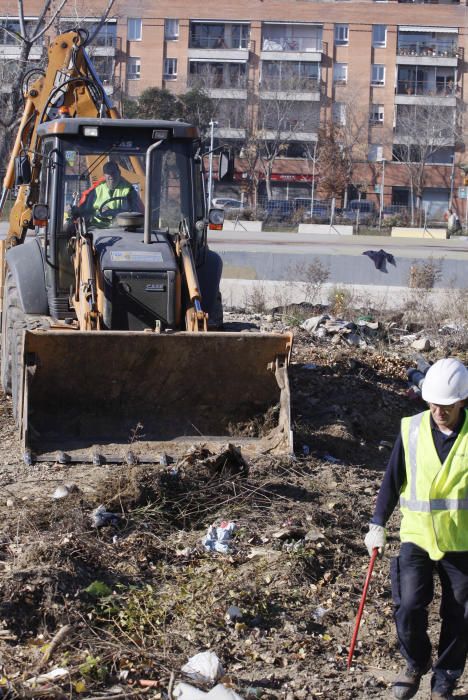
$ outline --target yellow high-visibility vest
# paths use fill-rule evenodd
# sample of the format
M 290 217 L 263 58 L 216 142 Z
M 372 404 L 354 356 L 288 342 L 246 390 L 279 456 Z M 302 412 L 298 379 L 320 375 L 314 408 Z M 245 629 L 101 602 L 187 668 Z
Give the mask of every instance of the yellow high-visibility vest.
M 401 542 L 412 542 L 427 551 L 431 559 L 440 560 L 446 552 L 468 551 L 468 411 L 464 410 L 464 423 L 445 461 L 441 463 L 433 441 L 430 420 L 430 412 L 426 411 L 402 420 L 401 427 L 406 466 L 406 482 L 400 494 L 400 507 L 402 515 L 400 534 Z
M 126 203 L 128 207 L 128 201 L 127 199 L 131 192 L 132 186 L 124 180 L 121 179 L 111 193 L 106 182 L 101 183 L 95 190 L 95 198 L 93 208 L 97 215 L 100 208 L 106 201 L 106 209 L 114 210 L 117 209 L 125 209 Z M 111 221 L 111 216 L 108 220 L 104 215 L 100 218 L 96 216 L 95 223 L 106 225 L 106 221 Z M 112 199 L 112 201 L 108 201 L 106 200 Z

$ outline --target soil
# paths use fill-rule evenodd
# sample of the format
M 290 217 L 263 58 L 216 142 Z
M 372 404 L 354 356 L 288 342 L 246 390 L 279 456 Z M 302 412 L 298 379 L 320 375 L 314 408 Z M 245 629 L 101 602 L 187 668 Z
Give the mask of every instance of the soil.
M 247 461 L 231 446 L 222 457 L 201 444 L 167 465 L 99 466 L 44 464 L 28 466 L 22 461 L 9 398 L 0 397 L 0 593 L 0 689 L 7 698 L 166 698 L 173 682 L 183 678 L 180 668 L 194 654 L 209 649 L 217 653 L 226 672 L 222 682 L 233 687 L 242 698 L 322 699 L 391 698 L 391 679 L 402 664 L 395 637 L 389 579 L 389 558 L 398 551 L 398 513 L 391 518 L 386 556 L 376 562 L 351 670 L 346 669 L 347 654 L 369 560 L 363 540 L 382 476 L 401 417 L 421 411 L 423 403 L 409 397 L 406 373 L 414 358 L 404 347 L 378 345 L 352 347 L 296 329 L 290 376 L 296 456 L 283 458 L 263 455 Z M 206 552 L 201 542 L 210 524 L 234 520 L 236 527 L 229 553 Z M 100 505 L 118 516 L 103 527 L 92 527 L 91 513 Z M 57 668 L 68 671 L 61 680 L 38 685 L 29 679 Z M 264 317 L 230 317 L 231 328 L 244 321 L 246 329 L 265 325 Z M 439 625 L 436 599 L 430 616 L 431 635 L 435 644 Z M 468 676 L 466 672 L 454 697 L 468 699 Z M 430 697 L 427 676 L 416 698 Z M 69 486 L 66 498 L 52 498 L 56 488 Z M 232 619 L 226 612 L 236 605 L 242 614 Z M 269 320 L 269 328 L 282 329 L 281 321 Z M 466 361 L 466 347 L 459 355 Z

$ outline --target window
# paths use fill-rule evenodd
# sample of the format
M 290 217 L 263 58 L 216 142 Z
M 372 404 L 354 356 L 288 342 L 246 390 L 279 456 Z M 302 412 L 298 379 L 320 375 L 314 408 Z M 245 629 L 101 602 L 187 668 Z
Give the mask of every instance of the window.
M 370 114 L 370 122 L 374 124 L 383 124 L 384 120 L 384 106 L 380 104 L 372 104 Z
M 130 41 L 141 41 L 142 37 L 142 18 L 129 18 L 127 25 L 127 39 Z
M 383 160 L 383 145 L 371 144 L 370 143 L 368 151 L 368 160 L 374 162 L 379 162 Z
M 347 82 L 348 64 L 344 63 L 335 63 L 334 66 L 333 76 L 333 80 L 335 84 L 342 84 Z
M 175 40 L 179 38 L 179 19 L 171 19 L 165 18 L 165 40 Z
M 164 58 L 164 79 L 177 79 L 177 59 L 173 58 Z
M 334 36 L 336 45 L 348 45 L 349 41 L 349 24 L 335 24 L 335 29 Z
M 333 122 L 338 125 L 346 125 L 346 107 L 345 103 L 338 102 L 334 102 L 332 106 L 332 114 Z
M 385 83 L 385 66 L 382 64 L 372 64 L 371 85 L 376 86 L 383 86 Z
M 127 78 L 130 80 L 139 80 L 141 72 L 141 62 L 140 58 L 133 57 L 129 57 L 127 64 Z
M 386 47 L 387 29 L 386 25 L 377 24 L 372 26 L 372 46 L 375 48 Z

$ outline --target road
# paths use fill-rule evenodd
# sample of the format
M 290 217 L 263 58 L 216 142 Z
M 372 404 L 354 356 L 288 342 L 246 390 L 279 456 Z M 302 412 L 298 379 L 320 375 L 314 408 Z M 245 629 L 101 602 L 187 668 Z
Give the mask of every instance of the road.
M 350 286 L 364 295 L 369 295 L 375 300 L 385 301 L 389 306 L 400 306 L 403 292 L 407 290 L 411 266 L 426 264 L 440 267 L 440 274 L 435 286 L 437 290 L 468 287 L 468 239 L 464 237 L 447 240 L 421 239 L 402 239 L 379 236 L 350 236 L 272 232 L 210 232 L 208 237 L 210 248 L 221 255 L 224 265 L 222 291 L 226 303 L 231 306 L 244 306 L 253 290 L 260 287 L 268 305 L 277 305 L 278 297 L 292 301 L 300 301 L 304 298 L 304 287 L 312 282 L 309 266 L 318 262 L 329 274 L 327 282 L 322 285 L 322 302 L 326 301 L 331 288 L 338 286 Z M 387 272 L 378 271 L 371 259 L 362 253 L 369 250 L 378 251 L 382 248 L 395 257 L 396 266 L 387 263 Z M 6 235 L 7 223 L 0 223 L 0 239 Z
M 411 266 L 424 264 L 441 269 L 435 286 L 437 290 L 468 287 L 468 241 L 465 237 L 448 240 L 391 238 L 380 236 L 350 236 L 283 233 L 209 232 L 209 246 L 221 255 L 224 265 L 222 292 L 225 300 L 234 305 L 242 305 L 248 289 L 260 285 L 269 301 L 287 288 L 294 301 L 300 301 L 301 285 L 311 281 L 306 268 L 317 261 L 330 272 L 327 283 L 322 286 L 326 298 L 331 288 L 338 285 L 351 286 L 363 294 L 368 294 L 375 299 L 385 299 L 389 306 L 397 307 L 401 304 L 402 292 L 407 290 Z M 378 271 L 371 259 L 362 253 L 381 249 L 394 256 L 396 265 L 386 264 L 387 272 Z

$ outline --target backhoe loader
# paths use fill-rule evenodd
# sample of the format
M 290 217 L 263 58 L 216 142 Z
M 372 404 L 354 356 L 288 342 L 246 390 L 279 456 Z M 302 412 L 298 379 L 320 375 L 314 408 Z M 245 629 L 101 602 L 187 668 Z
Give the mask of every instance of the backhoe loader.
M 14 417 L 19 428 L 25 460 L 98 463 L 153 462 L 165 451 L 177 452 L 193 442 L 218 443 L 231 439 L 251 450 L 292 451 L 287 365 L 292 341 L 290 334 L 223 332 L 211 328 L 220 320 L 221 259 L 207 247 L 207 227 L 222 225 L 222 211 L 206 208 L 202 148 L 199 131 L 189 124 L 177 121 L 122 119 L 110 103 L 86 50 L 87 32 L 78 30 L 61 35 L 50 46 L 46 72 L 25 87 L 25 107 L 3 185 L 0 203 L 2 211 L 9 191 L 16 187 L 16 199 L 10 215 L 8 235 L 1 245 L 2 303 L 1 383 L 5 392 L 11 394 Z M 119 186 L 106 185 L 106 172 L 120 172 Z

